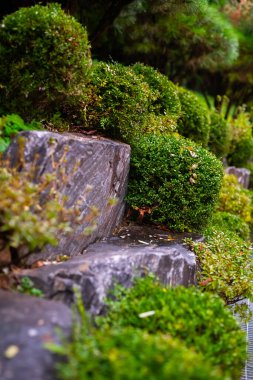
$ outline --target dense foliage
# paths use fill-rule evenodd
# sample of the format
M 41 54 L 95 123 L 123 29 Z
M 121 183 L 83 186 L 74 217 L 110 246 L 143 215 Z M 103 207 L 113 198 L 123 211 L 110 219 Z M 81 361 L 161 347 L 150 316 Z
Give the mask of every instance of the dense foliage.
M 124 289 L 120 288 L 116 294 L 116 301 L 110 301 L 108 305 L 109 308 L 107 317 L 100 320 L 100 324 L 107 324 L 112 328 L 126 326 L 132 326 L 153 333 L 162 332 L 176 338 L 180 339 L 189 347 L 194 347 L 197 352 L 201 352 L 208 362 L 218 366 L 222 369 L 224 376 L 229 378 L 238 379 L 246 356 L 245 335 L 230 312 L 225 308 L 221 299 L 217 296 L 207 293 L 202 293 L 199 289 L 182 287 L 170 288 L 162 287 L 150 277 L 137 280 L 135 286 L 129 289 Z
M 253 208 L 250 191 L 244 188 L 238 183 L 238 179 L 233 175 L 226 174 L 223 179 L 223 183 L 219 197 L 218 210 L 228 212 L 232 214 L 237 215 L 242 218 L 245 222 L 250 223 L 252 222 L 252 214 Z
M 207 145 L 209 139 L 210 127 L 207 108 L 204 105 L 198 98 L 195 94 L 188 90 L 183 88 L 178 88 L 178 92 L 182 110 L 180 118 L 178 122 L 178 130 L 180 134 L 204 146 L 208 146 Z
M 22 131 L 29 130 L 40 129 L 40 127 L 39 123 L 33 122 L 29 124 L 25 124 L 23 120 L 19 116 L 15 114 L 10 114 L 12 115 L 8 115 L 0 117 L 0 152 L 3 152 L 8 146 L 10 142 L 12 137 L 13 137 L 18 133 Z
M 138 330 L 130 327 L 109 329 L 104 329 L 100 331 L 87 327 L 87 322 L 82 320 L 82 326 L 76 327 L 72 341 L 61 348 L 57 347 L 53 347 L 53 351 L 67 356 L 68 361 L 57 365 L 59 380 L 93 380 L 108 380 L 108 378 L 115 380 L 141 380 L 143 379 L 152 380 L 156 378 L 163 380 L 171 379 L 176 380 L 221 380 L 222 378 L 219 371 L 214 368 L 204 360 L 203 356 L 194 352 L 194 350 L 188 349 L 180 342 L 164 334 L 159 334 L 151 335 L 144 331 Z
M 66 119 L 77 124 L 83 121 L 85 114 L 85 89 L 90 61 L 89 45 L 86 30 L 72 17 L 65 14 L 57 4 L 50 4 L 46 6 L 36 5 L 29 8 L 21 8 L 16 12 L 7 16 L 2 20 L 0 38 L 0 99 L 2 111 L 8 113 L 17 112 L 28 121 L 34 119 L 49 121 L 55 114 L 59 114 Z
M 204 289 L 218 294 L 224 300 L 226 304 L 233 304 L 238 301 L 248 298 L 252 299 L 253 291 L 253 261 L 251 257 L 250 245 L 246 243 L 235 234 L 228 231 L 221 231 L 214 227 L 211 227 L 205 233 L 205 243 L 194 242 L 190 243 L 197 256 L 200 268 L 198 274 L 199 285 Z
M 180 115 L 181 111 L 181 106 L 178 95 L 177 91 L 177 87 L 164 75 L 160 73 L 152 67 L 138 63 L 132 66 L 133 71 L 138 75 L 141 76 L 142 80 L 147 83 L 155 95 L 152 105 L 152 111 L 157 115 L 164 115 L 163 123 L 166 124 L 166 120 L 169 124 L 174 120 L 176 121 Z
M 214 227 L 221 232 L 225 232 L 229 231 L 237 235 L 237 236 L 245 241 L 249 241 L 250 237 L 250 228 L 248 223 L 243 220 L 240 216 L 224 211 L 217 211 L 213 216 L 211 222 L 211 226 Z
M 91 90 L 87 113 L 87 127 L 96 128 L 101 131 L 106 135 L 113 138 L 117 138 L 128 142 L 135 137 L 142 133 L 146 122 L 147 116 L 151 110 L 151 103 L 156 99 L 157 95 L 153 94 L 149 87 L 132 69 L 116 63 L 97 62 L 93 64 L 92 71 L 90 77 L 91 82 L 90 84 Z
M 215 111 L 211 111 L 213 112 L 210 112 L 210 131 L 208 145 L 209 148 L 217 157 L 222 158 L 226 157 L 227 154 L 229 150 L 230 140 L 230 128 L 229 123 L 225 120 L 223 116 Z
M 200 231 L 206 225 L 213 210 L 218 197 L 223 174 L 222 165 L 214 156 L 204 149 L 189 140 L 172 136 L 153 136 L 149 135 L 139 139 L 132 147 L 131 165 L 127 199 L 129 203 L 132 207 L 145 210 L 150 220 L 166 224 L 169 228 L 181 231 Z

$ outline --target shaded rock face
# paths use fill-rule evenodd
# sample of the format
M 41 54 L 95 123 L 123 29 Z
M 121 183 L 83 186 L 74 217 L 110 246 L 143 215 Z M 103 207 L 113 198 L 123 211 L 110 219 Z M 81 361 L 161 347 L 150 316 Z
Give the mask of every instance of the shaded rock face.
M 196 264 L 195 255 L 181 244 L 174 243 L 146 245 L 142 243 L 133 244 L 125 243 L 119 238 L 116 237 L 106 242 L 96 243 L 90 246 L 82 257 L 75 257 L 63 263 L 56 263 L 36 269 L 22 271 L 21 276 L 29 276 L 33 281 L 35 286 L 43 290 L 49 298 L 63 302 L 69 305 L 73 302 L 73 286 L 78 285 L 81 289 L 82 295 L 86 309 L 92 314 L 96 315 L 104 313 L 105 309 L 104 300 L 114 285 L 118 283 L 126 287 L 131 286 L 134 278 L 138 276 L 146 274 L 150 272 L 155 274 L 163 284 L 172 286 L 179 285 L 189 286 L 195 284 L 196 280 Z
M 66 337 L 70 336 L 71 326 L 71 313 L 68 307 L 60 303 L 39 299 L 25 295 L 17 294 L 0 290 L 0 319 L 1 323 L 0 334 L 0 380 L 22 380 L 26 379 L 37 380 L 53 380 L 56 378 L 54 368 L 56 357 L 42 346 L 48 342 L 54 342 L 59 343 L 59 339 L 55 332 L 55 327 L 60 327 L 63 333 Z M 12 357 L 6 358 L 8 350 L 11 346 L 15 346 L 19 351 Z
M 124 210 L 124 198 L 126 190 L 130 156 L 130 149 L 128 145 L 108 140 L 101 140 L 82 137 L 70 134 L 63 135 L 55 133 L 39 131 L 27 131 L 22 133 L 12 142 L 3 159 L 10 158 L 12 166 L 20 161 L 20 135 L 24 140 L 24 159 L 26 163 L 24 170 L 35 170 L 35 178 L 39 178 L 43 173 L 55 171 L 52 163 L 59 161 L 65 154 L 65 159 L 60 163 L 69 180 L 58 189 L 67 196 L 67 208 L 73 208 L 79 201 L 79 207 L 82 216 L 88 215 L 90 206 L 94 206 L 101 212 L 96 220 L 97 224 L 97 229 L 88 236 L 83 235 L 84 228 L 90 226 L 90 221 L 87 220 L 75 228 L 75 232 L 67 236 L 59 236 L 60 243 L 58 247 L 52 247 L 48 246 L 40 252 L 23 259 L 25 263 L 30 264 L 39 259 L 53 258 L 59 254 L 73 256 L 80 253 L 92 242 L 99 238 L 108 236 L 121 220 Z M 111 199 L 117 199 L 117 204 L 113 206 L 108 205 Z M 87 186 L 93 189 L 87 193 Z
M 231 174 L 237 177 L 238 179 L 239 184 L 241 184 L 244 188 L 248 189 L 250 180 L 250 170 L 249 170 L 245 168 L 238 168 L 231 166 L 233 167 L 227 167 L 225 171 L 227 174 Z

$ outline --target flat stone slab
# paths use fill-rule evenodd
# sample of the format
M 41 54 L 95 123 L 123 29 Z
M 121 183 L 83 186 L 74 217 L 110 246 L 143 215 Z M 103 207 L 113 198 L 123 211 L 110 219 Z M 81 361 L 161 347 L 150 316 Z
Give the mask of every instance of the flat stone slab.
M 72 258 L 66 262 L 47 265 L 37 269 L 27 270 L 22 271 L 21 276 L 29 276 L 33 281 L 35 286 L 43 290 L 48 298 L 64 302 L 69 305 L 73 302 L 73 289 L 74 285 L 78 285 L 81 289 L 84 302 L 86 308 L 92 314 L 97 315 L 103 313 L 105 309 L 104 303 L 104 299 L 116 283 L 119 283 L 126 287 L 130 287 L 135 277 L 149 273 L 154 273 L 159 279 L 161 283 L 171 286 L 180 285 L 188 286 L 196 284 L 196 261 L 194 253 L 189 250 L 181 244 L 173 241 L 166 241 L 166 233 L 160 244 L 158 241 L 151 243 L 144 242 L 144 240 L 136 241 L 136 233 L 134 238 L 130 243 L 119 237 L 124 235 L 115 236 L 110 238 L 106 241 L 94 244 L 88 247 L 85 253 L 81 256 Z
M 71 312 L 68 307 L 63 304 L 57 302 L 39 299 L 25 295 L 0 290 L 0 380 L 56 380 L 54 368 L 57 357 L 42 346 L 48 342 L 58 342 L 59 340 L 55 331 L 55 327 L 60 327 L 66 336 L 70 336 L 71 324 Z M 14 351 L 11 356 L 11 350 Z
M 53 258 L 60 254 L 70 256 L 79 255 L 91 243 L 96 240 L 110 235 L 115 227 L 120 223 L 124 212 L 124 198 L 127 186 L 130 156 L 130 149 L 128 145 L 106 139 L 93 139 L 89 137 L 82 137 L 71 134 L 66 135 L 42 131 L 26 131 L 19 134 L 6 151 L 3 159 L 10 158 L 12 165 L 19 162 L 20 154 L 19 137 L 24 138 L 24 155 L 25 165 L 23 170 L 28 171 L 33 170 L 37 179 L 46 172 L 56 172 L 53 163 L 65 157 L 60 167 L 68 177 L 68 181 L 61 184 L 61 177 L 59 173 L 59 191 L 68 197 L 66 207 L 71 208 L 78 206 L 84 219 L 81 224 L 76 226 L 73 233 L 66 235 L 59 235 L 59 247 L 48 246 L 41 251 L 21 259 L 28 265 L 39 259 L 45 260 Z M 96 220 L 97 228 L 88 236 L 83 234 L 84 229 L 90 226 L 91 222 L 87 216 L 92 205 L 100 211 Z M 117 200 L 116 204 L 110 206 L 110 200 Z M 92 189 L 88 193 L 87 186 Z

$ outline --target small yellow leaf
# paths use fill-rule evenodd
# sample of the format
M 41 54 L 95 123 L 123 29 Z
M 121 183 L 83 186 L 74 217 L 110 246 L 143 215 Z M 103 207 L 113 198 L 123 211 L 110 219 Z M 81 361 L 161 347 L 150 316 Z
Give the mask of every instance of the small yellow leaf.
M 19 352 L 19 347 L 15 345 L 11 345 L 5 350 L 4 354 L 5 358 L 10 359 L 14 358 Z

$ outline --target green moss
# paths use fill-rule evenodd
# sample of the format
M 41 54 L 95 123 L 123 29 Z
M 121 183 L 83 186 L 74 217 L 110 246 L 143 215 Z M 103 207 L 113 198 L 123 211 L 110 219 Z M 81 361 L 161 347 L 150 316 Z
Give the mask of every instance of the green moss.
M 172 136 L 144 136 L 132 146 L 132 152 L 129 185 L 128 188 L 127 200 L 132 207 L 146 210 L 151 221 L 162 223 L 166 224 L 169 228 L 179 231 L 199 231 L 205 227 L 214 208 L 217 200 L 223 175 L 223 171 L 221 163 L 211 154 L 207 151 L 189 140 Z

